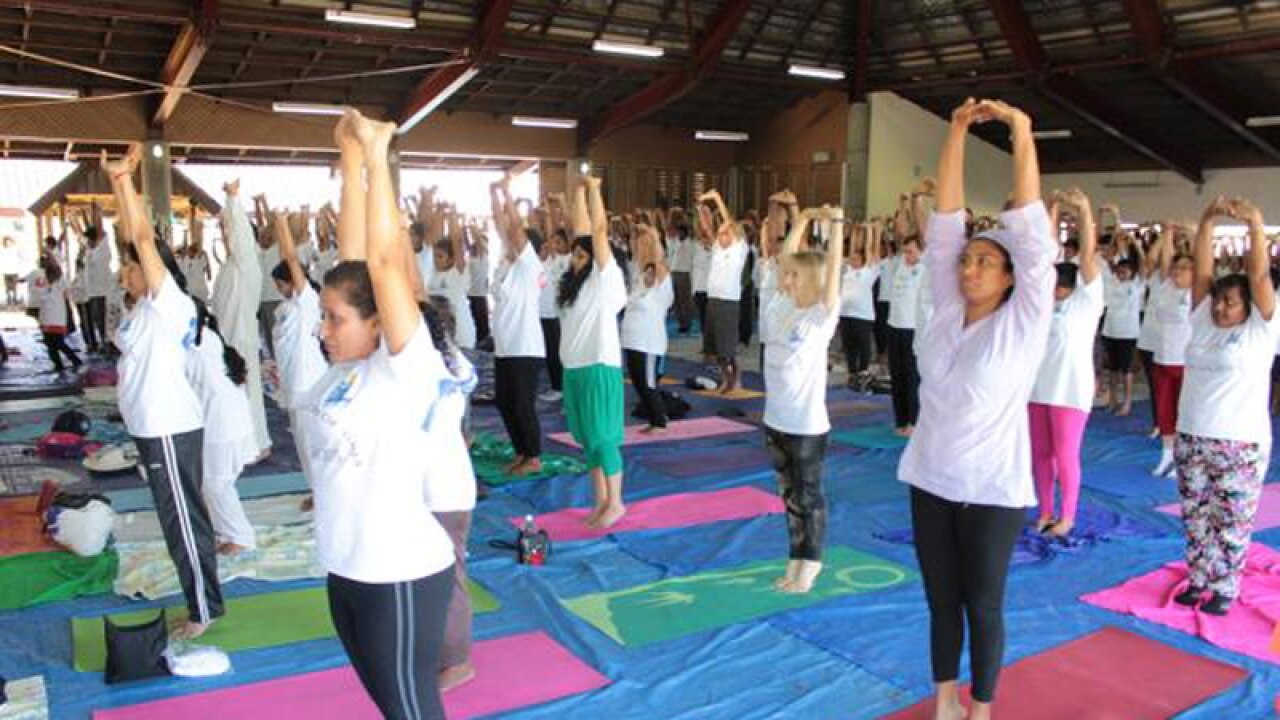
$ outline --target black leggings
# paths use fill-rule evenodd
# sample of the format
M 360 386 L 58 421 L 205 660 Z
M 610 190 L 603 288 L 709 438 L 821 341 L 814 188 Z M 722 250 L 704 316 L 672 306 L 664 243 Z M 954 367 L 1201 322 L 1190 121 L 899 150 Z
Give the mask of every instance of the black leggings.
M 104 347 L 110 342 L 106 332 L 106 298 L 102 296 L 89 298 L 87 303 L 88 315 L 88 320 L 82 323 L 87 326 L 86 335 L 86 340 L 89 344 L 91 349 L 96 349 Z
M 914 330 L 889 327 L 887 331 L 888 357 L 892 386 L 892 397 L 896 427 L 901 428 L 916 425 L 919 413 L 918 389 L 920 381 L 913 346 Z
M 487 339 L 491 336 L 488 300 L 487 296 L 468 296 L 468 302 L 474 325 L 476 332 L 476 342 L 478 343 Z
M 560 322 L 558 318 L 543 318 L 540 320 L 546 349 L 545 364 L 551 389 L 558 392 L 563 390 L 563 366 L 560 360 L 559 349 L 561 332 L 560 327 Z
M 413 581 L 372 584 L 355 581 L 332 574 L 328 575 L 327 586 L 331 616 L 338 636 L 363 686 L 384 717 L 390 720 L 443 720 L 445 716 L 438 685 L 438 674 L 447 613 L 454 582 L 454 571 L 451 567 L 433 575 Z
M 42 337 L 50 359 L 57 371 L 61 371 L 65 368 L 61 357 L 65 355 L 72 363 L 74 367 L 79 368 L 82 362 L 73 349 L 67 344 L 65 334 L 43 332 Z
M 133 437 L 139 456 L 138 472 L 150 489 L 168 551 L 175 566 L 191 620 L 205 624 L 225 614 L 217 571 L 215 534 L 203 494 L 203 430 L 196 430 L 175 435 L 152 438 Z
M 839 322 L 843 348 L 845 355 L 849 374 L 852 375 L 866 371 L 870 367 L 874 352 L 873 345 L 874 321 L 849 317 L 841 317 Z
M 541 454 L 541 430 L 536 408 L 536 393 L 540 368 L 544 359 L 535 357 L 496 357 L 495 362 L 495 401 L 517 456 L 525 458 L 538 458 Z
M 1159 425 L 1159 416 L 1157 402 L 1157 393 L 1155 392 L 1154 375 L 1154 371 L 1155 365 L 1153 352 L 1139 349 L 1138 353 L 1142 362 L 1144 373 L 1148 387 L 1151 407 L 1152 419 L 1152 426 L 1155 427 Z
M 877 300 L 875 303 L 875 311 L 874 334 L 877 355 L 887 353 L 888 319 L 890 304 L 888 301 L 883 301 Z M 880 280 L 877 280 L 873 292 L 878 292 Z
M 694 292 L 694 301 L 697 313 L 699 327 L 699 331 L 702 336 L 702 353 L 708 355 L 712 354 L 712 348 L 711 339 L 707 331 L 707 315 L 708 297 L 705 291 Z
M 778 478 L 781 494 L 786 510 L 790 549 L 789 559 L 821 561 L 827 521 L 827 511 L 821 483 L 823 463 L 829 435 L 790 435 L 765 427 L 765 444 Z
M 659 391 L 661 356 L 628 349 L 624 353 L 629 378 L 640 400 L 650 426 L 663 428 L 667 426 L 668 419 L 664 401 Z
M 911 512 L 916 554 L 922 574 L 930 613 L 931 657 L 934 681 L 938 683 L 957 680 L 965 634 L 966 616 L 971 637 L 970 656 L 973 698 L 980 702 L 992 703 L 1002 662 L 1005 637 L 1003 611 L 1006 578 L 1014 545 L 1025 521 L 1025 511 L 1021 509 L 952 502 L 913 487 L 911 491 Z

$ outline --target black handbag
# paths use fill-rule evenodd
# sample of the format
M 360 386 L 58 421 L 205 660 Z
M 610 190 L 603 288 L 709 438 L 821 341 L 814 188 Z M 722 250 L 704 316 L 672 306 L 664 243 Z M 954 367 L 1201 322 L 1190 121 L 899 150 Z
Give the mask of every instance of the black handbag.
M 168 643 L 168 633 L 165 613 L 163 609 L 155 620 L 138 625 L 126 626 L 115 625 L 107 616 L 103 618 L 107 654 L 104 678 L 107 685 L 169 675 L 169 671 L 163 655 Z

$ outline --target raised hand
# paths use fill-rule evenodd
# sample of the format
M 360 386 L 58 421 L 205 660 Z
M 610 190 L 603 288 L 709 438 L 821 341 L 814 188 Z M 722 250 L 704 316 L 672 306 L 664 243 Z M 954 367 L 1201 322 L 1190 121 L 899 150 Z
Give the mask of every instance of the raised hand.
M 1000 100 L 982 100 L 977 106 L 976 111 L 978 118 L 977 122 L 996 121 L 1012 127 L 1020 125 L 1030 126 L 1030 118 L 1023 111 Z
M 982 112 L 980 104 L 974 98 L 970 97 L 964 103 L 953 110 L 951 117 L 952 125 L 957 127 L 966 128 L 973 124 L 981 123 L 985 121 L 985 117 Z

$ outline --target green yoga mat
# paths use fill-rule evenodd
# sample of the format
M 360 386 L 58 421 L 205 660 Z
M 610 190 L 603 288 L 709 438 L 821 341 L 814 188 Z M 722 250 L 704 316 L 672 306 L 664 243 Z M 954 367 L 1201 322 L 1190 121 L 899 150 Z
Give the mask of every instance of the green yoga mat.
M 587 469 L 585 464 L 579 460 L 565 455 L 545 453 L 541 456 L 543 468 L 540 473 L 521 476 L 512 476 L 505 473 L 503 468 L 514 459 L 514 452 L 510 443 L 486 433 L 480 433 L 474 439 L 470 453 L 474 470 L 478 478 L 488 486 L 500 486 L 519 481 L 585 473 Z
M 721 627 L 788 610 L 812 605 L 833 597 L 890 588 L 918 577 L 913 570 L 846 547 L 827 548 L 824 554 L 824 568 L 814 588 L 808 594 L 786 594 L 775 589 L 772 582 L 785 573 L 786 560 L 765 561 L 728 569 L 669 579 L 624 590 L 598 593 L 560 601 L 564 606 L 623 646 L 635 647 Z
M 81 557 L 69 552 L 39 552 L 0 558 L 0 610 L 16 609 L 83 596 L 110 593 L 117 574 L 119 561 L 116 551 L 108 551 L 92 557 Z
M 877 425 L 831 433 L 831 438 L 834 442 L 869 449 L 895 449 L 904 448 L 908 442 L 908 438 L 897 435 L 892 427 L 878 424 Z
M 270 647 L 334 636 L 325 587 L 303 589 L 233 598 L 226 601 L 226 616 L 213 624 L 199 640 L 228 652 Z M 101 617 L 72 618 L 74 668 L 80 671 L 101 671 L 105 666 L 105 647 Z M 493 595 L 473 581 L 468 581 L 475 614 L 496 611 L 501 606 Z M 139 624 L 155 619 L 158 610 L 151 609 L 109 615 L 114 623 L 125 625 Z M 167 608 L 170 619 L 185 619 L 186 613 L 184 608 Z

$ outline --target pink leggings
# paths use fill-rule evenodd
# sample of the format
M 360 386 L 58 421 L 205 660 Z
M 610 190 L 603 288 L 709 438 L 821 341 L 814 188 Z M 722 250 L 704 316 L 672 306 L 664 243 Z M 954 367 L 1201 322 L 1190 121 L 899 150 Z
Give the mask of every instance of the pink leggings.
M 1076 516 L 1081 478 L 1080 455 L 1083 433 L 1089 416 L 1087 412 L 1072 408 L 1030 403 L 1029 410 L 1033 473 L 1041 518 L 1054 517 L 1054 483 L 1055 477 L 1061 487 L 1062 503 L 1062 519 L 1073 521 Z

